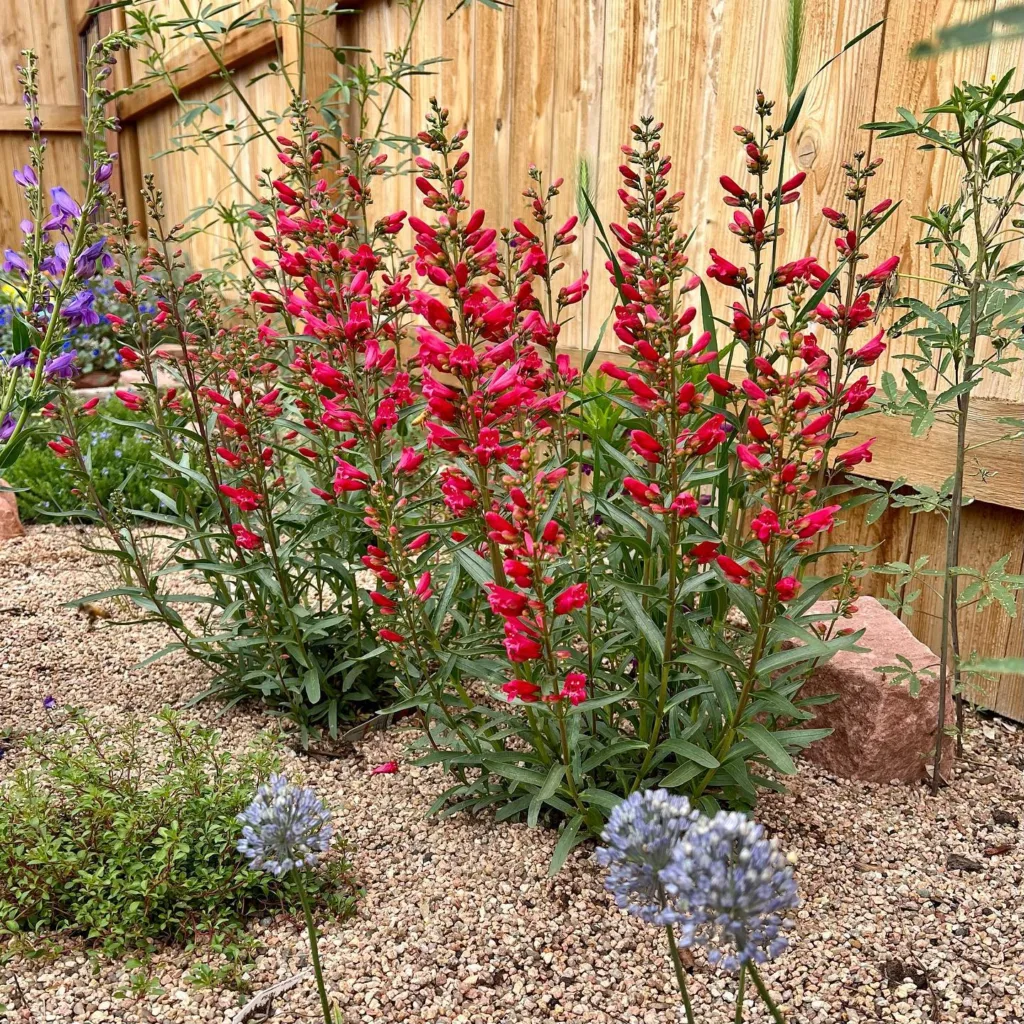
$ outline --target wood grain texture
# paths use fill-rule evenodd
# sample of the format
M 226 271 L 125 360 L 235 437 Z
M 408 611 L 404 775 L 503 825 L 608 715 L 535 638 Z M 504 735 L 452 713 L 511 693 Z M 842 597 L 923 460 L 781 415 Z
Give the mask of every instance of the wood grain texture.
M 65 0 L 38 0 L 31 4 L 13 3 L 4 5 L 0 26 L 0 248 L 8 246 L 20 248 L 23 236 L 18 224 L 28 213 L 21 191 L 11 176 L 11 169 L 28 163 L 27 147 L 32 139 L 25 129 L 25 116 L 16 68 L 22 61 L 21 50 L 32 48 L 39 57 L 39 102 L 49 141 L 47 150 L 44 187 L 63 185 L 76 196 L 81 196 L 81 111 L 76 54 L 78 37 L 71 29 Z
M 169 62 L 169 68 L 175 69 L 172 75 L 173 85 L 159 80 L 120 100 L 118 104 L 118 114 L 124 122 L 133 121 L 175 100 L 175 90 L 184 95 L 204 85 L 211 77 L 219 72 L 219 64 L 202 43 L 194 43 Z M 278 40 L 275 26 L 267 24 L 258 26 L 231 36 L 219 52 L 220 58 L 228 70 L 245 66 L 277 50 Z M 138 76 L 134 81 L 143 81 L 148 69 L 135 63 L 132 72 Z
M 82 129 L 82 110 L 76 105 L 59 105 L 48 104 L 39 106 L 39 115 L 47 134 L 80 134 Z M 0 106 L 0 133 L 26 131 L 26 110 L 21 104 Z

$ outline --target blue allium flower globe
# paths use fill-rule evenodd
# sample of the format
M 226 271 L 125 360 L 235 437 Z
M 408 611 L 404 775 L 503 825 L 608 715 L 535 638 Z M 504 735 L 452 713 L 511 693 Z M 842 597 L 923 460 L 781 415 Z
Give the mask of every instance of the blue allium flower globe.
M 793 872 L 785 857 L 765 835 L 761 826 L 738 812 L 723 812 L 696 822 L 678 842 L 666 867 L 661 872 L 661 879 L 680 928 L 680 945 L 707 947 L 709 962 L 734 971 L 748 963 L 760 964 L 780 954 L 789 943 L 783 931 L 793 926 L 784 913 L 800 904 Z
M 329 847 L 333 831 L 330 822 L 330 813 L 311 788 L 291 786 L 284 775 L 274 774 L 257 792 L 251 804 L 237 819 L 244 825 L 238 845 L 239 852 L 248 859 L 252 869 L 266 871 L 279 878 L 295 868 L 313 867 Z
M 699 816 L 686 797 L 672 794 L 661 788 L 634 793 L 614 809 L 602 834 L 606 846 L 597 849 L 597 862 L 607 869 L 606 888 L 612 893 L 619 907 L 651 924 L 667 924 L 672 920 L 671 911 L 665 908 L 664 892 L 658 874 L 669 864 L 673 849 Z

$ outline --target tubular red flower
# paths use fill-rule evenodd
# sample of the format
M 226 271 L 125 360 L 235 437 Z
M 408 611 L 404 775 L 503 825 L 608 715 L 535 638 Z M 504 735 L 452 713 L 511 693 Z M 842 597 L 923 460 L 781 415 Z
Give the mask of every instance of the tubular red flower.
M 556 615 L 565 615 L 586 606 L 588 599 L 588 583 L 579 583 L 571 586 L 555 597 L 553 604 L 553 610 Z
M 714 373 L 708 373 L 706 379 L 709 385 L 714 392 L 722 396 L 725 396 L 736 390 L 735 385 L 719 375 Z
M 689 549 L 687 555 L 701 564 L 709 563 L 719 552 L 719 545 L 716 541 L 707 540 L 700 542 Z
M 488 583 L 488 603 L 494 613 L 506 617 L 517 617 L 523 614 L 528 605 L 528 598 L 524 595 L 493 583 Z
M 261 537 L 248 529 L 242 524 L 233 524 L 231 528 L 235 538 L 235 545 L 241 549 L 252 551 L 262 549 L 263 545 L 263 541 Z
M 742 565 L 727 555 L 717 555 L 716 562 L 730 582 L 743 584 L 751 577 L 751 570 L 744 565 Z
M 253 511 L 258 508 L 262 500 L 259 494 L 246 487 L 235 487 L 222 483 L 219 487 L 220 492 L 227 496 L 232 503 L 242 511 Z
M 873 455 L 871 448 L 876 438 L 871 438 L 856 447 L 852 448 L 836 457 L 836 462 L 840 464 L 846 469 L 848 469 L 863 462 L 871 463 Z
M 513 679 L 503 684 L 502 688 L 509 702 L 519 699 L 525 703 L 535 703 L 540 697 L 540 687 L 535 684 L 523 679 Z

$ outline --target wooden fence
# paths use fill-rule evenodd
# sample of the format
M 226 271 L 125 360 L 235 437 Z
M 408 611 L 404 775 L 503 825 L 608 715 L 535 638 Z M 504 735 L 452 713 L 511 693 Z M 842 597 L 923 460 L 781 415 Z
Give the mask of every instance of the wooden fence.
M 751 123 L 755 87 L 784 104 L 781 38 L 785 4 L 778 0 L 517 0 L 510 9 L 492 10 L 474 2 L 453 12 L 458 0 L 426 0 L 409 59 L 448 58 L 395 99 L 390 111 L 393 131 L 412 136 L 419 129 L 431 95 L 449 108 L 454 126 L 470 130 L 470 195 L 503 225 L 519 214 L 530 163 L 566 180 L 559 213 L 574 212 L 573 182 L 581 157 L 588 162 L 598 207 L 606 219 L 616 219 L 618 146 L 629 141 L 629 125 L 648 111 L 664 122 L 665 149 L 674 156 L 674 180 L 687 193 L 682 216 L 694 230 L 693 269 L 703 271 L 708 247 L 741 256 L 725 225 L 731 211 L 720 202 L 719 175 L 742 179 L 743 158 L 731 126 Z M 941 27 L 1006 5 L 1010 0 L 933 0 L 924 4 L 886 0 L 807 0 L 801 81 L 866 26 L 884 18 L 885 25 L 835 63 L 812 84 L 788 154 L 792 169 L 808 172 L 803 196 L 787 223 L 786 253 L 830 255 L 831 232 L 817 210 L 842 199 L 844 162 L 858 149 L 885 160 L 872 186 L 872 196 L 900 198 L 903 206 L 874 240 L 877 256 L 900 254 L 904 292 L 928 296 L 915 216 L 957 192 L 957 168 L 936 154 L 920 153 L 906 140 L 878 141 L 858 127 L 865 122 L 891 117 L 898 105 L 918 110 L 942 100 L 954 82 L 983 79 L 1024 64 L 1022 40 L 978 47 L 922 62 L 907 57 L 912 45 Z M 42 98 L 50 127 L 55 179 L 74 180 L 78 121 L 77 65 L 80 34 L 98 30 L 88 17 L 89 0 L 37 0 L 33 5 L 14 5 L 0 33 L 0 167 L 19 164 L 24 143 L 13 64 L 19 49 L 32 44 L 43 56 Z M 157 85 L 122 100 L 121 188 L 134 198 L 146 172 L 155 173 L 173 220 L 215 199 L 240 198 L 225 168 L 230 162 L 252 188 L 259 169 L 273 164 L 270 144 L 241 148 L 231 131 L 219 136 L 217 150 L 167 154 L 182 114 L 171 89 Z M 976 501 L 966 511 L 962 564 L 985 567 L 1009 552 L 1009 571 L 1024 572 L 1024 442 L 995 442 L 978 449 L 966 486 Z M 346 72 L 323 45 L 363 48 L 379 64 L 405 40 L 409 13 L 393 0 L 352 0 L 353 11 L 318 20 L 305 55 L 313 97 Z M 905 420 L 876 415 L 856 421 L 862 434 L 879 438 L 870 472 L 881 481 L 899 478 L 938 487 L 952 472 L 952 429 L 937 424 L 925 438 L 911 439 Z M 223 56 L 259 113 L 283 110 L 287 98 L 271 67 L 296 60 L 297 42 L 287 26 L 256 28 L 230 37 Z M 937 516 L 891 510 L 869 528 L 861 511 L 852 513 L 843 539 L 876 545 L 872 560 L 943 563 L 943 523 Z M 590 270 L 594 289 L 565 343 L 578 351 L 593 345 L 613 299 L 591 225 L 584 232 L 572 271 Z M 997 608 L 964 613 L 963 648 L 994 656 L 1024 655 L 1024 596 L 1012 621 Z M 972 443 L 991 442 L 1003 433 L 998 417 L 1024 417 L 1024 371 L 994 378 L 977 392 Z M 192 99 L 219 95 L 213 61 L 195 44 L 175 55 L 177 84 Z M 1006 677 L 982 694 L 988 705 L 1024 720 L 1024 679 Z M 931 647 L 938 648 L 939 596 L 926 590 L 907 624 Z M 376 191 L 379 208 L 416 210 L 419 201 L 409 176 L 392 178 Z M 0 244 L 17 237 L 18 195 L 6 171 L 0 178 Z M 225 240 L 205 235 L 191 240 L 191 255 L 200 266 L 225 249 Z M 136 51 L 119 72 L 123 83 L 144 76 L 143 53 Z M 875 371 L 899 370 L 898 354 L 910 344 L 898 339 Z M 237 98 L 219 101 L 221 123 L 243 115 Z M 869 576 L 867 591 L 884 594 L 886 580 Z M 103 14 L 108 28 L 124 22 L 122 11 Z M 182 0 L 156 0 L 157 7 L 180 12 Z M 716 290 L 712 296 L 721 310 L 727 297 Z

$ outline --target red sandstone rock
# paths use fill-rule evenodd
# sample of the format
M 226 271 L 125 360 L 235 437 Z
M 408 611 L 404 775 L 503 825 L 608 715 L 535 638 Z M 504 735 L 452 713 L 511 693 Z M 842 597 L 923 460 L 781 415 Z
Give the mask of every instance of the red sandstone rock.
M 18 513 L 16 496 L 13 491 L 8 489 L 9 485 L 0 478 L 0 540 L 23 536 L 25 532 Z
M 842 625 L 865 631 L 857 646 L 869 648 L 869 653 L 839 652 L 810 678 L 800 692 L 801 697 L 836 694 L 838 699 L 816 709 L 816 718 L 807 725 L 835 730 L 829 737 L 808 747 L 806 757 L 837 776 L 876 782 L 914 782 L 929 777 L 937 734 L 938 690 L 938 657 L 912 634 L 905 624 L 873 598 L 866 596 L 857 600 L 858 611 Z M 908 659 L 923 679 L 918 697 L 911 697 L 907 683 L 893 684 L 891 672 L 884 675 L 875 668 L 898 665 L 900 655 Z M 943 746 L 943 775 L 948 778 L 953 762 L 953 742 L 947 735 Z M 955 717 L 951 693 L 947 695 L 946 724 L 952 725 Z M 820 601 L 814 611 L 831 611 L 833 606 Z M 930 668 L 931 678 L 921 672 Z

